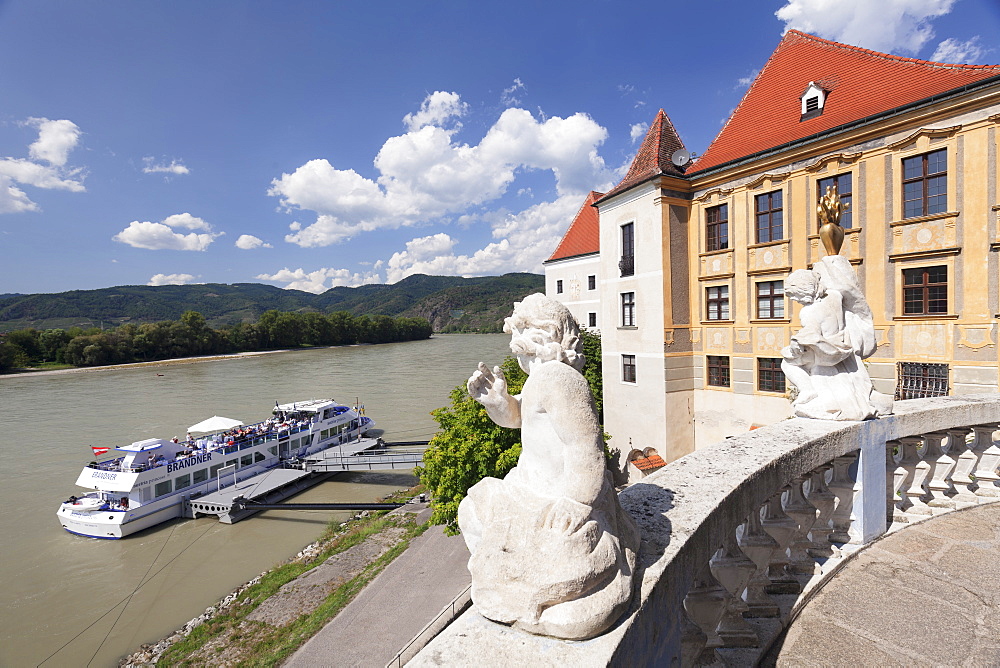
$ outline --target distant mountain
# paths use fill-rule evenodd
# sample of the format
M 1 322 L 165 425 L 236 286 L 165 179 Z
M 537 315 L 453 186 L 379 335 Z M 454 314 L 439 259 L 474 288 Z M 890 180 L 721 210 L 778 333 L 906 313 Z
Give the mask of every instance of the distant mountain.
M 436 331 L 499 331 L 514 302 L 533 292 L 544 291 L 544 277 L 536 274 L 513 273 L 495 277 L 466 278 L 442 276 L 413 275 L 393 285 L 366 285 L 353 288 L 337 287 L 318 295 L 306 292 L 253 283 L 188 285 L 178 286 L 126 286 L 52 294 L 0 295 L 0 332 L 31 327 L 39 329 L 100 326 L 174 320 L 187 310 L 199 311 L 213 327 L 256 321 L 265 310 L 330 312 L 347 310 L 353 314 L 426 317 Z

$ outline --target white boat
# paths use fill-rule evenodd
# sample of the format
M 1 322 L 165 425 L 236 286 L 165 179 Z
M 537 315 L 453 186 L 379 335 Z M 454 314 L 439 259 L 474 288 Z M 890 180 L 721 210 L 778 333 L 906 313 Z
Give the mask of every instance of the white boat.
M 83 469 L 75 484 L 89 491 L 79 496 L 72 496 L 58 508 L 57 518 L 68 532 L 94 538 L 117 539 L 177 517 L 191 516 L 187 502 L 206 493 L 279 467 L 293 465 L 301 459 L 322 451 L 358 441 L 375 423 L 360 409 L 339 404 L 331 399 L 299 402 L 275 406 L 272 417 L 254 424 L 242 426 L 183 441 L 151 438 L 117 448 L 123 455 L 106 461 L 91 463 Z

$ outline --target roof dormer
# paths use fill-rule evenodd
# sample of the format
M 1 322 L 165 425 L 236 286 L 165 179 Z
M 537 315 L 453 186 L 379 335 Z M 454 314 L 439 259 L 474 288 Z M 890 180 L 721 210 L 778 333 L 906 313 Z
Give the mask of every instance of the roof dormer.
M 805 90 L 801 95 L 801 121 L 816 117 L 822 114 L 827 91 L 815 83 L 811 81 Z

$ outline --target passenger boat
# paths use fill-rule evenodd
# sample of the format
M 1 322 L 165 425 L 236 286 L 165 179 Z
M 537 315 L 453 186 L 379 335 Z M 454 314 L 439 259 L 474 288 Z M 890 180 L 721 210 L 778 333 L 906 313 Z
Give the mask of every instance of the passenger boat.
M 226 485 L 265 473 L 275 468 L 293 466 L 300 460 L 321 451 L 350 444 L 361 439 L 375 423 L 364 414 L 364 409 L 342 405 L 331 399 L 299 402 L 274 406 L 272 417 L 254 424 L 242 425 L 195 439 L 189 434 L 185 441 L 152 438 L 115 448 L 123 454 L 113 459 L 87 464 L 75 484 L 90 491 L 79 496 L 72 496 L 60 505 L 57 516 L 62 526 L 71 533 L 95 538 L 118 539 L 176 517 L 192 516 L 187 501 Z

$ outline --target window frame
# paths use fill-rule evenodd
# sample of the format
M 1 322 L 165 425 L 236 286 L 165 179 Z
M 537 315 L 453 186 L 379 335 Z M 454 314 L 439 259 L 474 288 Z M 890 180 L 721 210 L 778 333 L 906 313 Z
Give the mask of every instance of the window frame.
M 729 284 L 721 284 L 723 285 L 705 286 L 706 321 L 731 321 L 732 315 L 731 311 Z M 713 297 L 712 291 L 717 291 Z M 725 295 L 721 294 L 724 289 Z
M 588 312 L 588 326 L 593 328 L 597 327 L 597 312 Z
M 706 216 L 705 228 L 706 232 L 706 252 L 725 250 L 729 248 L 728 222 L 728 203 L 724 203 L 719 205 L 706 208 L 705 212 Z
M 621 260 L 619 263 L 620 274 L 622 277 L 634 275 L 635 242 L 635 226 L 633 221 L 620 225 Z
M 636 355 L 632 354 L 622 354 L 622 382 L 633 384 L 637 383 L 636 360 Z
M 826 187 L 836 185 L 841 202 L 852 205 L 841 213 L 840 224 L 844 229 L 851 229 L 853 226 L 853 176 L 852 171 L 818 179 L 817 180 L 817 204 L 825 195 Z M 842 181 L 846 178 L 848 188 L 845 194 Z
M 629 291 L 620 293 L 621 299 L 621 327 L 637 327 L 636 323 L 635 300 L 635 291 Z
M 563 292 L 563 280 L 561 279 L 557 279 L 556 282 L 556 293 L 558 294 L 562 294 Z
M 945 147 L 901 159 L 901 191 L 902 219 L 906 219 L 931 215 L 947 212 L 948 208 L 948 149 Z M 936 172 L 928 172 L 931 156 L 943 155 L 944 170 Z M 907 166 L 917 160 L 920 160 L 920 175 L 907 177 Z M 907 187 L 919 184 L 920 198 L 907 198 Z M 943 186 L 941 191 L 929 196 L 929 189 L 939 184 Z M 911 202 L 920 202 L 919 210 L 909 210 L 907 205 Z M 930 205 L 932 198 L 935 204 Z
M 726 356 L 706 355 L 706 386 L 731 388 L 731 370 L 730 357 Z
M 783 320 L 787 318 L 787 311 L 785 301 L 784 280 L 771 280 L 769 281 L 761 281 L 755 282 L 755 298 L 756 320 Z M 761 304 L 762 300 L 768 301 L 768 315 L 764 314 L 761 309 Z M 766 294 L 762 294 L 761 289 L 764 285 L 770 286 L 770 292 Z M 780 314 L 776 314 L 775 304 L 780 303 Z M 775 293 L 775 284 L 780 285 L 780 293 Z
M 767 392 L 784 394 L 787 390 L 787 380 L 781 368 L 782 358 L 767 358 L 759 357 L 757 360 L 757 381 L 756 385 L 759 392 Z M 780 389 L 776 389 L 779 387 L 778 377 L 780 377 Z
M 779 241 L 784 239 L 783 201 L 783 191 L 780 189 L 754 196 L 754 204 L 755 238 L 757 244 Z M 762 198 L 766 198 L 767 208 L 761 208 Z M 767 238 L 763 238 L 761 231 L 767 229 Z M 762 217 L 766 217 L 766 226 L 761 226 Z M 773 206 L 776 194 L 778 201 L 777 206 Z
M 588 275 L 588 290 L 591 291 L 596 290 L 596 275 Z
M 933 265 L 902 269 L 902 315 L 907 316 L 938 316 L 948 314 L 949 300 L 948 265 Z M 937 270 L 943 274 L 944 280 L 930 281 L 930 273 Z M 908 277 L 916 274 L 920 272 L 921 283 L 908 283 Z M 920 304 L 919 310 L 911 310 L 911 304 Z M 941 305 L 932 310 L 931 303 L 940 303 Z M 919 299 L 910 299 L 909 296 L 919 294 Z M 936 293 L 944 296 L 931 296 Z

